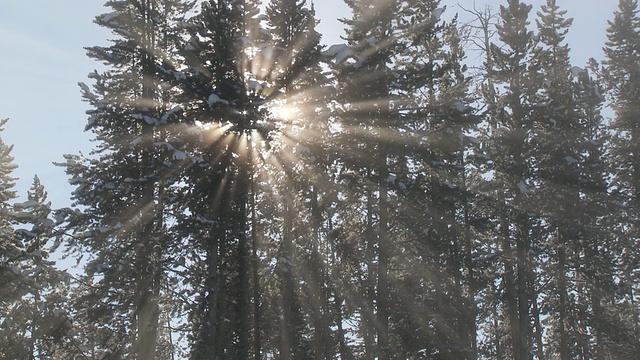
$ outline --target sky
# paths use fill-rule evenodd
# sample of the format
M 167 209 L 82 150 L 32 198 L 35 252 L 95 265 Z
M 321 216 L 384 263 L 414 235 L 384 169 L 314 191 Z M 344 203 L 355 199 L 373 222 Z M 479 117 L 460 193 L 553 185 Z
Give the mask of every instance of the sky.
M 0 0 L 0 119 L 10 118 L 1 136 L 6 144 L 15 145 L 12 154 L 19 167 L 14 174 L 18 179 L 16 188 L 23 202 L 36 173 L 45 186 L 54 207 L 69 206 L 71 188 L 62 168 L 54 166 L 52 162 L 62 162 L 64 154 L 88 153 L 92 149 L 91 134 L 84 132 L 88 105 L 82 102 L 78 82 L 88 82 L 87 74 L 101 66 L 85 55 L 84 46 L 107 45 L 111 34 L 93 23 L 95 16 L 108 11 L 103 5 L 106 0 Z M 558 6 L 568 11 L 567 16 L 575 19 L 567 39 L 570 45 L 573 65 L 583 66 L 590 57 L 602 59 L 602 47 L 606 40 L 605 30 L 617 7 L 617 0 L 557 0 Z M 341 42 L 344 27 L 336 19 L 351 17 L 348 7 L 340 0 L 315 0 L 316 11 L 320 21 L 319 30 L 323 35 L 323 43 L 329 45 Z M 443 19 L 460 11 L 461 22 L 467 19 L 457 3 L 467 8 L 473 7 L 474 0 L 441 0 L 441 4 L 448 6 Z M 496 12 L 502 0 L 475 0 L 478 9 L 488 5 Z M 546 0 L 530 0 L 525 2 L 534 5 L 532 16 Z

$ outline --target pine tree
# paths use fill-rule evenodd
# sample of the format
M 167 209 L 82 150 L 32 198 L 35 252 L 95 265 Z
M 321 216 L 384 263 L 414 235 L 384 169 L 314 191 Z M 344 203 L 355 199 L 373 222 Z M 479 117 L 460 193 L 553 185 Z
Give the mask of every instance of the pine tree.
M 50 254 L 56 247 L 54 240 L 54 222 L 51 218 L 51 203 L 47 201 L 47 193 L 36 175 L 31 188 L 28 193 L 27 201 L 14 204 L 14 215 L 18 224 L 16 234 L 20 239 L 23 249 L 22 254 L 18 267 L 24 278 L 24 287 L 25 293 L 15 306 L 11 315 L 14 322 L 13 328 L 17 335 L 20 331 L 16 329 L 21 328 L 29 334 L 24 344 L 28 351 L 26 358 L 31 359 L 53 357 L 64 349 L 63 342 L 69 328 L 69 319 L 66 307 L 70 276 L 69 274 L 56 268 L 54 261 L 50 260 Z M 20 324 L 19 319 L 24 319 Z
M 260 246 L 256 211 L 264 207 L 255 201 L 275 200 L 279 210 L 269 209 L 275 221 L 260 231 L 282 239 L 281 256 L 277 255 L 283 302 L 284 324 L 279 328 L 267 329 L 280 334 L 280 345 L 274 347 L 281 356 L 307 357 L 309 350 L 303 339 L 301 309 L 297 299 L 299 291 L 295 273 L 291 272 L 294 256 L 295 212 L 296 200 L 295 193 L 273 198 L 254 181 L 264 181 L 262 168 L 277 167 L 268 177 L 277 176 L 284 181 L 275 188 L 295 183 L 293 172 L 300 171 L 289 164 L 303 121 L 296 118 L 299 114 L 277 115 L 270 110 L 277 107 L 293 109 L 303 100 L 306 72 L 317 60 L 319 35 L 315 32 L 314 10 L 303 7 L 304 2 L 278 1 L 268 6 L 263 28 L 256 1 L 210 1 L 205 3 L 189 28 L 191 36 L 184 52 L 187 63 L 182 82 L 184 105 L 189 118 L 198 121 L 203 141 L 195 142 L 191 151 L 203 160 L 187 172 L 187 182 L 194 184 L 187 209 L 198 219 L 190 219 L 204 234 L 197 245 L 206 261 L 194 281 L 199 288 L 199 318 L 211 319 L 198 324 L 193 340 L 197 357 L 213 353 L 222 359 L 225 352 L 243 358 L 249 355 L 249 328 L 253 320 L 254 356 L 260 356 L 261 318 L 261 304 L 268 301 L 255 292 L 261 281 L 258 273 Z M 262 162 L 267 151 L 273 162 Z M 249 245 L 251 245 L 253 261 L 249 264 Z M 253 299 L 253 318 L 248 305 Z M 252 266 L 254 271 L 251 280 L 247 275 Z M 248 286 L 252 284 L 254 288 L 251 295 Z M 282 228 L 275 227 L 282 220 Z
M 109 68 L 101 73 L 95 72 L 89 75 L 95 82 L 92 89 L 82 83 L 83 96 L 92 107 L 87 129 L 95 134 L 98 145 L 89 158 L 68 155 L 64 165 L 71 178 L 70 183 L 78 188 L 73 193 L 75 205 L 82 207 L 69 220 L 69 229 L 75 234 L 70 243 L 80 252 L 88 252 L 92 255 L 86 264 L 84 281 L 86 292 L 79 304 L 78 313 L 102 325 L 102 331 L 111 332 L 100 339 L 101 350 L 120 356 L 134 356 L 139 359 L 156 358 L 160 324 L 161 284 L 165 275 L 164 260 L 170 242 L 166 221 L 169 195 L 166 186 L 175 183 L 184 154 L 168 135 L 169 125 L 178 121 L 179 109 L 172 106 L 172 91 L 167 66 L 176 64 L 175 41 L 180 39 L 177 26 L 191 5 L 180 1 L 111 1 L 106 4 L 113 12 L 96 17 L 96 23 L 111 30 L 117 37 L 111 46 L 87 48 L 88 55 L 106 64 Z
M 4 200 L 1 220 L 3 225 L 2 250 L 2 293 L 0 299 L 0 357 L 4 359 L 23 359 L 52 358 L 59 355 L 64 349 L 63 343 L 69 329 L 69 315 L 65 309 L 67 299 L 69 275 L 64 271 L 59 271 L 48 257 L 58 244 L 52 242 L 54 222 L 50 217 L 50 203 L 46 202 L 47 195 L 38 178 L 34 178 L 33 185 L 29 191 L 27 201 L 10 205 L 9 201 L 17 197 L 12 189 L 15 179 L 10 176 L 15 167 L 10 152 L 12 147 L 0 142 L 0 147 L 2 152 L 1 169 L 4 190 L 1 195 Z
M 7 358 L 29 359 L 27 330 L 20 327 L 26 323 L 27 319 L 21 318 L 14 319 L 15 309 L 21 305 L 21 297 L 27 294 L 25 284 L 27 279 L 20 269 L 20 262 L 24 255 L 24 246 L 13 228 L 16 222 L 11 201 L 17 198 L 14 188 L 16 179 L 11 176 L 17 166 L 13 163 L 14 159 L 11 155 L 13 146 L 7 145 L 0 137 L 0 290 L 0 357 Z M 8 119 L 2 119 L 0 123 L 0 132 L 4 129 Z M 23 313 L 22 317 L 29 315 Z
M 616 228 L 618 219 L 610 216 L 610 209 L 617 208 L 615 198 L 609 197 L 607 180 L 608 170 L 606 153 L 609 139 L 601 111 L 605 100 L 603 84 L 598 62 L 591 58 L 588 68 L 579 74 L 577 94 L 582 123 L 587 130 L 584 137 L 585 147 L 584 173 L 580 188 L 585 193 L 584 217 L 583 224 L 587 224 L 584 229 L 581 251 L 584 261 L 580 275 L 585 279 L 587 297 L 580 306 L 581 314 L 580 323 L 585 325 L 589 331 L 581 331 L 582 339 L 580 346 L 581 353 L 597 359 L 610 358 L 614 352 L 610 349 L 616 347 L 616 334 L 621 327 L 617 325 L 618 319 L 618 312 L 613 305 L 618 297 L 617 285 L 615 279 L 618 269 L 616 265 L 617 247 L 617 235 L 609 230 Z
M 572 328 L 577 324 L 576 304 L 571 301 L 568 293 L 576 291 L 577 279 L 572 279 L 570 274 L 574 274 L 577 266 L 576 257 L 579 252 L 579 243 L 583 230 L 582 220 L 578 215 L 582 205 L 580 191 L 585 137 L 587 130 L 581 120 L 574 88 L 573 76 L 582 71 L 579 67 L 569 68 L 569 47 L 563 42 L 573 20 L 564 18 L 566 11 L 560 10 L 555 1 L 549 0 L 539 13 L 537 18 L 539 46 L 534 50 L 533 67 L 538 69 L 539 76 L 536 80 L 541 91 L 534 114 L 536 118 L 536 138 L 534 154 L 537 166 L 536 175 L 541 182 L 535 196 L 539 198 L 541 212 L 549 224 L 542 235 L 552 237 L 544 247 L 542 238 L 535 251 L 549 255 L 552 261 L 543 265 L 548 269 L 542 273 L 548 273 L 555 290 L 549 294 L 543 310 L 550 314 L 551 326 L 551 338 L 560 338 L 558 346 L 552 346 L 552 352 L 558 353 L 561 359 L 573 358 L 576 354 L 571 354 L 571 349 L 578 349 L 577 340 L 572 334 L 578 334 L 578 329 Z M 531 297 L 531 301 L 536 330 L 536 351 L 539 358 L 544 356 L 540 311 L 537 298 Z M 539 279 L 531 278 L 532 286 L 537 286 Z M 536 289 L 533 294 L 540 293 Z
M 20 254 L 20 249 L 12 227 L 14 220 L 10 203 L 13 200 L 17 197 L 16 193 L 13 189 L 16 179 L 11 176 L 12 172 L 18 167 L 13 163 L 14 159 L 10 154 L 13 147 L 0 140 L 0 187 L 2 190 L 0 193 L 0 205 L 1 209 L 0 226 L 0 241 L 2 273 L 2 289 L 8 289 L 1 294 L 0 301 L 4 302 L 13 296 L 14 292 L 9 290 L 12 287 L 7 287 L 16 279 L 15 274 L 11 267 L 13 263 Z M 4 119 L 0 121 L 0 130 L 1 132 L 9 119 Z
M 188 43 L 183 50 L 187 68 L 182 73 L 183 105 L 191 126 L 196 119 L 201 126 L 195 125 L 195 130 L 200 132 L 202 141 L 194 143 L 191 151 L 200 163 L 190 169 L 185 180 L 191 184 L 187 200 L 187 209 L 193 216 L 184 220 L 192 224 L 184 226 L 188 236 L 192 238 L 203 259 L 199 273 L 193 273 L 192 282 L 200 296 L 196 301 L 197 311 L 192 313 L 196 322 L 193 335 L 193 358 L 248 358 L 250 350 L 249 272 L 248 203 L 249 199 L 251 154 L 249 145 L 251 136 L 264 116 L 266 110 L 260 105 L 264 97 L 257 89 L 260 83 L 251 72 L 251 62 L 263 36 L 259 29 L 258 7 L 254 1 L 208 1 L 203 4 L 200 12 L 190 22 Z
M 619 346 L 619 356 L 636 357 L 640 348 L 637 340 L 640 336 L 640 315 L 636 298 L 638 279 L 637 256 L 630 250 L 637 247 L 637 232 L 638 200 L 640 196 L 640 125 L 636 118 L 639 107 L 638 96 L 640 92 L 640 68 L 638 67 L 640 43 L 640 21 L 637 0 L 621 0 L 607 31 L 608 40 L 604 49 L 606 60 L 604 64 L 604 77 L 607 89 L 611 97 L 611 101 L 615 116 L 610 128 L 614 133 L 608 162 L 613 165 L 610 170 L 613 179 L 611 186 L 613 192 L 622 204 L 619 213 L 618 239 L 622 240 L 617 243 L 619 253 L 618 260 L 621 271 L 620 275 L 621 301 L 624 305 L 619 311 L 625 311 L 629 320 L 619 329 L 617 339 L 626 345 Z
M 416 1 L 407 3 L 402 11 L 406 16 L 401 39 L 403 46 L 393 73 L 397 80 L 397 89 L 408 106 L 400 113 L 401 125 L 407 130 L 405 164 L 394 171 L 401 178 L 396 181 L 403 206 L 397 216 L 404 221 L 410 242 L 405 246 L 405 252 L 415 258 L 402 259 L 401 263 L 411 262 L 411 270 L 399 274 L 400 280 L 419 288 L 400 288 L 396 290 L 408 304 L 396 308 L 406 313 L 396 321 L 405 338 L 399 347 L 411 354 L 439 354 L 446 358 L 477 358 L 476 337 L 475 268 L 472 255 L 476 250 L 472 243 L 473 229 L 470 225 L 472 215 L 473 197 L 468 176 L 472 174 L 470 160 L 475 139 L 471 135 L 479 120 L 470 104 L 471 100 L 468 93 L 469 79 L 465 77 L 462 62 L 465 56 L 457 26 L 457 17 L 447 23 L 439 18 L 447 8 L 436 1 Z M 418 333 L 431 348 L 425 348 L 413 339 Z M 423 318 L 434 317 L 433 321 L 426 327 Z M 420 308 L 421 316 L 415 317 L 414 310 Z M 410 293 L 417 296 L 412 300 Z
M 344 137 L 334 140 L 338 145 L 345 178 L 352 178 L 345 184 L 360 194 L 354 193 L 353 205 L 361 207 L 363 214 L 359 227 L 363 229 L 359 235 L 361 241 L 366 269 L 360 291 L 364 299 L 359 310 L 361 333 L 364 344 L 364 353 L 369 357 L 376 356 L 387 360 L 393 352 L 389 340 L 390 290 L 389 267 L 391 254 L 389 245 L 390 237 L 390 203 L 387 179 L 389 174 L 390 149 L 383 135 L 385 129 L 393 127 L 390 86 L 392 80 L 390 68 L 392 57 L 397 45 L 394 35 L 394 23 L 398 15 L 399 3 L 395 1 L 383 2 L 346 0 L 346 4 L 352 9 L 352 18 L 344 21 L 347 26 L 346 44 L 332 46 L 324 54 L 333 58 L 337 81 L 341 83 L 338 95 L 342 109 L 346 110 L 339 118 L 340 125 L 345 131 L 338 135 Z M 361 194 L 367 200 L 365 204 L 360 204 Z M 361 136 L 368 133 L 372 136 L 365 138 Z
M 531 7 L 516 0 L 509 0 L 506 5 L 500 7 L 500 22 L 496 25 L 498 38 L 503 45 L 491 44 L 492 60 L 486 63 L 493 65 L 487 71 L 497 89 L 504 88 L 503 92 L 497 94 L 494 103 L 498 110 L 495 119 L 488 120 L 496 127 L 491 132 L 490 153 L 494 164 L 495 178 L 498 188 L 502 187 L 504 191 L 496 191 L 497 207 L 499 214 L 501 244 L 504 262 L 503 279 L 510 336 L 512 357 L 518 360 L 530 359 L 532 332 L 530 321 L 530 299 L 536 296 L 531 293 L 529 274 L 532 265 L 530 257 L 532 223 L 528 192 L 533 175 L 530 154 L 530 142 L 533 126 L 531 113 L 532 97 L 537 90 L 535 84 L 530 81 L 529 61 L 534 43 L 533 33 L 527 27 L 529 23 L 528 18 Z
M 312 136 L 317 136 L 314 132 L 318 129 L 316 107 L 321 106 L 313 99 L 321 88 L 314 88 L 313 79 L 323 83 L 318 65 L 320 50 L 320 36 L 315 29 L 316 22 L 314 9 L 305 7 L 305 1 L 293 0 L 279 0 L 270 2 L 266 10 L 266 18 L 270 36 L 270 46 L 274 49 L 271 72 L 275 90 L 270 97 L 281 104 L 279 117 L 281 136 L 278 144 L 273 146 L 272 154 L 281 166 L 281 170 L 274 169 L 281 179 L 282 227 L 282 243 L 277 255 L 276 273 L 281 283 L 280 301 L 282 305 L 280 357 L 285 358 L 299 358 L 310 357 L 310 345 L 306 339 L 312 337 L 314 341 L 314 356 L 319 359 L 329 355 L 326 342 L 328 338 L 327 327 L 324 323 L 322 290 L 323 284 L 319 282 L 321 275 L 313 273 L 322 271 L 322 265 L 318 258 L 318 240 L 308 233 L 305 216 L 309 213 L 306 204 L 314 199 L 305 199 L 306 193 L 312 185 L 313 178 L 309 178 L 314 172 L 305 166 L 312 158 Z M 306 315 L 302 304 L 303 294 L 309 294 L 311 313 Z M 305 321 L 313 321 L 314 333 L 306 335 Z M 311 260 L 318 267 L 313 267 L 305 258 Z M 311 249 L 311 255 L 304 254 Z M 292 192 L 291 185 L 297 190 Z M 313 223 L 318 226 L 315 218 Z M 316 237 L 319 230 L 315 229 Z M 297 285 L 304 284 L 304 288 Z

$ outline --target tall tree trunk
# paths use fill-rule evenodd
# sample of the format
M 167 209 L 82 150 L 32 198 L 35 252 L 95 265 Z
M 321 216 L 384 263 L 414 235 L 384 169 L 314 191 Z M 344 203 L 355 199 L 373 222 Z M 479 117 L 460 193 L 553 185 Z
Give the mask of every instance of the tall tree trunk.
M 216 342 L 215 349 L 216 351 L 214 359 L 229 359 L 229 353 L 233 354 L 233 342 L 232 329 L 230 328 L 231 320 L 235 320 L 231 308 L 233 299 L 227 297 L 232 288 L 228 282 L 230 272 L 226 260 L 229 256 L 228 252 L 229 240 L 223 232 L 226 229 L 221 229 L 218 247 L 218 267 L 216 276 L 218 280 L 215 292 L 217 299 L 216 303 L 217 307 L 216 311 L 217 317 L 214 323 L 216 336 L 212 340 Z M 221 216 L 223 218 L 222 223 L 229 221 Z
M 375 281 L 374 277 L 375 275 L 374 263 L 375 253 L 375 239 L 373 227 L 373 197 L 371 189 L 367 189 L 366 196 L 367 201 L 366 208 L 366 225 L 365 234 L 366 248 L 367 278 L 365 288 L 364 300 L 361 307 L 362 314 L 361 321 L 363 329 L 363 337 L 366 359 L 371 360 L 375 359 L 374 338 L 374 326 L 375 322 L 374 313 Z M 368 179 L 371 175 L 369 170 Z
M 311 307 L 314 329 L 314 354 L 316 360 L 328 359 L 332 358 L 329 334 L 325 311 L 329 309 L 327 291 L 325 277 L 325 263 L 320 252 L 320 232 L 321 216 L 318 201 L 318 196 L 316 186 L 312 185 L 310 193 L 312 224 L 311 242 L 312 241 L 310 253 L 311 258 L 310 265 L 306 269 L 310 290 L 310 297 Z
M 143 243 L 138 253 L 140 279 L 136 308 L 136 320 L 137 338 L 134 347 L 137 360 L 151 360 L 155 359 L 156 355 L 159 319 L 159 282 L 160 275 L 159 268 L 159 247 L 154 244 L 155 224 L 151 221 L 150 217 L 155 216 L 153 206 L 150 206 L 151 210 L 145 206 L 147 214 L 143 215 L 143 221 L 146 223 Z M 153 201 L 151 195 L 145 197 L 147 203 Z
M 337 333 L 339 348 L 340 359 L 350 360 L 352 357 L 346 342 L 344 329 L 343 326 L 343 309 L 342 305 L 343 301 L 342 297 L 339 295 L 339 291 L 335 290 L 334 303 L 336 313 Z
M 640 212 L 640 125 L 636 122 L 634 122 L 630 140 L 632 156 L 633 188 L 634 195 L 633 200 L 635 216 Z M 631 311 L 633 316 L 632 325 L 636 339 L 640 339 L 640 310 L 635 300 L 634 289 L 636 282 L 632 277 L 631 272 L 627 272 L 625 281 L 629 286 L 629 295 L 631 306 Z M 638 259 L 629 259 L 633 262 L 638 261 Z M 640 350 L 636 344 L 636 351 L 640 352 Z M 631 250 L 630 253 L 634 253 Z
M 351 360 L 352 356 L 347 345 L 344 328 L 343 327 L 343 300 L 340 289 L 341 289 L 342 285 L 340 281 L 334 277 L 333 278 L 334 307 L 336 316 L 335 320 L 337 328 L 337 336 L 339 347 L 339 359 Z M 330 241 L 329 245 L 330 249 L 329 249 L 331 261 L 331 265 L 330 269 L 336 269 L 338 265 L 336 258 L 336 249 Z M 333 222 L 330 217 L 328 220 L 328 233 L 333 233 Z
M 218 331 L 219 329 L 218 320 L 220 316 L 218 312 L 219 291 L 218 260 L 218 245 L 219 239 L 216 233 L 209 235 L 206 245 L 206 274 L 204 302 L 204 310 L 202 322 L 201 339 L 202 352 L 199 359 L 204 360 L 208 354 L 218 355 L 219 335 Z M 217 356 L 213 359 L 219 359 Z
M 589 333 L 589 321 L 580 321 L 578 325 L 578 353 L 580 360 L 587 360 L 591 359 L 592 353 L 590 344 L 592 337 Z M 588 299 L 587 278 L 581 276 L 580 280 L 576 280 L 577 289 L 578 303 L 580 308 L 578 318 L 581 319 L 589 319 L 589 317 L 586 306 Z
M 493 350 L 494 350 L 493 354 L 493 358 L 499 358 L 502 354 L 502 338 L 500 335 L 500 325 L 499 321 L 500 317 L 499 314 L 499 304 L 500 302 L 496 299 L 495 303 L 492 310 L 494 335 L 493 344 L 494 345 Z M 494 284 L 493 290 L 497 293 L 497 288 Z
M 567 321 L 567 283 L 565 267 L 566 259 L 566 249 L 564 245 L 565 240 L 563 235 L 561 235 L 561 243 L 559 248 L 558 272 L 559 307 L 558 312 L 559 318 L 560 346 L 560 360 L 569 360 L 570 356 L 569 341 L 566 327 Z
M 261 360 L 262 339 L 261 338 L 261 328 L 262 316 L 260 302 L 261 304 L 259 270 L 260 266 L 259 249 L 257 234 L 257 218 L 256 214 L 255 183 L 253 176 L 253 168 L 251 171 L 251 193 L 250 197 L 252 253 L 252 260 L 253 302 L 254 308 L 253 319 L 254 327 L 253 350 L 254 360 Z M 250 140 L 250 153 L 253 157 L 253 149 L 251 146 L 252 142 Z
M 242 134 L 243 138 L 240 142 L 242 146 L 239 159 L 238 174 L 238 189 L 236 197 L 237 216 L 238 256 L 238 283 L 239 283 L 237 304 L 238 333 L 238 344 L 237 355 L 239 359 L 248 359 L 251 346 L 249 339 L 249 323 L 250 315 L 249 298 L 250 294 L 249 265 L 249 247 L 247 237 L 247 223 L 248 217 L 247 210 L 247 206 L 249 187 L 249 177 L 250 157 L 245 143 L 247 143 L 246 134 Z
M 35 289 L 34 297 L 34 301 L 31 316 L 31 322 L 29 327 L 30 332 L 29 345 L 29 360 L 36 360 L 36 346 L 38 330 L 37 327 L 37 319 L 40 319 L 39 313 L 40 315 L 39 306 L 40 306 L 39 302 L 40 294 L 38 289 Z M 37 248 L 40 249 L 39 245 Z
M 214 169 L 204 177 L 210 179 L 204 186 L 208 190 L 207 197 L 208 201 L 207 210 L 209 214 L 208 218 L 218 223 L 209 227 L 209 233 L 204 245 L 206 259 L 205 292 L 204 306 L 205 316 L 201 338 L 203 351 L 198 360 L 202 360 L 210 358 L 217 360 L 226 359 L 225 354 L 230 348 L 228 329 L 225 321 L 231 317 L 227 310 L 227 302 L 225 296 L 227 292 L 226 266 L 224 260 L 227 256 L 227 245 L 226 230 L 229 220 L 225 216 L 229 204 L 228 191 L 221 190 L 227 190 L 228 182 L 227 175 L 218 173 Z M 219 166 L 225 172 L 230 166 L 230 155 L 225 154 Z M 213 156 L 216 149 L 211 149 Z
M 530 294 L 528 281 L 528 268 L 529 264 L 528 257 L 527 235 L 528 231 L 525 225 L 524 229 L 520 229 L 519 234 L 519 238 L 517 242 L 517 260 L 518 264 L 517 268 L 518 284 L 517 289 L 519 330 L 520 336 L 520 351 L 518 359 L 523 360 L 531 359 L 532 355 L 530 350 L 531 336 L 531 331 L 529 311 L 529 300 Z
M 467 276 L 467 293 L 465 297 L 465 301 L 467 305 L 467 312 L 463 322 L 464 322 L 468 334 L 467 338 L 468 356 L 468 360 L 476 360 L 478 356 L 477 331 L 477 319 L 478 308 L 475 299 L 477 290 L 476 279 L 473 256 L 473 245 L 469 222 L 470 218 L 469 211 L 470 201 L 468 196 L 464 194 L 463 203 L 463 224 L 464 228 L 463 232 L 464 250 L 462 271 L 466 270 Z M 460 163 L 462 167 L 461 173 L 462 187 L 466 194 L 468 193 L 467 174 L 467 168 L 463 149 L 460 153 Z
M 159 288 L 156 284 L 159 276 L 157 272 L 147 280 L 145 287 L 149 287 L 142 296 L 139 310 L 138 323 L 139 336 L 137 350 L 137 360 L 154 360 L 156 356 L 159 320 Z
M 283 242 L 279 262 L 281 277 L 281 307 L 282 311 L 280 335 L 281 337 L 280 358 L 284 360 L 288 360 L 292 359 L 292 355 L 298 347 L 295 340 L 297 336 L 294 321 L 295 288 L 292 270 L 293 262 L 293 244 L 292 240 L 293 232 L 293 209 L 292 200 L 288 194 L 284 195 L 283 213 L 284 217 L 283 232 Z
M 540 319 L 540 310 L 538 304 L 537 294 L 533 293 L 530 300 L 532 305 L 532 314 L 535 326 L 535 331 L 536 351 L 538 360 L 543 360 L 546 358 L 544 354 L 544 350 L 543 335 L 544 329 L 542 326 Z
M 591 291 L 591 300 L 592 314 L 595 324 L 594 323 L 595 337 L 595 360 L 603 360 L 607 359 L 607 352 L 605 347 L 604 332 L 602 328 L 604 314 L 604 310 L 601 304 L 601 300 L 600 287 L 598 281 L 596 281 L 592 284 Z
M 510 239 L 509 219 L 507 213 L 503 214 L 501 227 L 502 237 L 502 250 L 504 258 L 504 276 L 506 296 L 506 305 L 508 314 L 511 342 L 514 360 L 524 360 L 520 358 L 521 350 L 521 338 L 518 314 L 518 304 L 514 274 L 513 255 Z
M 380 158 L 383 163 L 379 169 L 380 181 L 379 190 L 380 194 L 379 205 L 379 232 L 378 255 L 378 273 L 377 310 L 378 339 L 379 343 L 379 360 L 389 360 L 391 357 L 391 352 L 389 340 L 389 282 L 388 278 L 389 264 L 389 249 L 388 206 L 388 192 L 386 182 L 388 175 L 388 171 L 386 167 L 386 154 L 381 150 Z
M 453 314 L 447 314 L 452 324 L 455 324 L 455 331 L 451 336 L 449 349 L 451 349 L 449 359 L 468 359 L 470 344 L 470 332 L 468 318 L 468 304 L 462 288 L 462 275 L 463 267 L 460 247 L 458 243 L 460 238 L 454 234 L 453 242 L 452 267 L 453 282 L 451 292 L 452 294 L 451 299 L 457 304 L 454 308 L 458 307 L 459 311 Z

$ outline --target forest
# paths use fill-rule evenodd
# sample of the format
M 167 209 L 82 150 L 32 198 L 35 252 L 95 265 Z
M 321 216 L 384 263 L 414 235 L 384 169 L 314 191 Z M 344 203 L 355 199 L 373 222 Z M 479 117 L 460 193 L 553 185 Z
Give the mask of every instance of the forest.
M 94 23 L 112 32 L 108 45 L 86 47 L 87 56 L 103 66 L 78 85 L 88 107 L 86 129 L 94 138 L 91 154 L 62 154 L 60 163 L 73 187 L 70 206 L 54 210 L 37 175 L 24 202 L 14 189 L 12 146 L 0 140 L 0 359 L 162 359 L 317 359 L 401 359 L 640 360 L 640 11 L 636 0 L 619 0 L 618 10 L 610 16 L 603 59 L 572 65 L 565 37 L 573 22 L 555 0 L 547 0 L 538 12 L 521 0 L 504 0 L 486 7 L 461 10 L 438 0 L 344 0 L 352 12 L 341 20 L 345 30 L 342 44 L 323 47 L 312 0 L 108 0 Z M 455 12 L 465 11 L 470 22 L 461 22 Z M 482 56 L 470 63 L 468 52 Z

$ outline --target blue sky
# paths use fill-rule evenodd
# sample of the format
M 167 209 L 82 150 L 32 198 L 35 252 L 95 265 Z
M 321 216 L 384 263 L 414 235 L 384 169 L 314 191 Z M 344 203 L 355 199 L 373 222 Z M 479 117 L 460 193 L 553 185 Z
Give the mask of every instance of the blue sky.
M 71 188 L 62 169 L 54 166 L 51 162 L 62 161 L 65 153 L 90 152 L 90 134 L 84 133 L 87 105 L 82 102 L 77 82 L 87 82 L 87 74 L 101 66 L 85 56 L 84 46 L 106 45 L 111 34 L 92 23 L 95 16 L 108 10 L 102 7 L 104 0 L 1 0 L 0 5 L 0 118 L 11 118 L 2 135 L 5 143 L 14 145 L 13 155 L 19 167 L 15 174 L 19 179 L 17 189 L 21 197 L 25 197 L 34 175 L 38 175 L 46 187 L 55 206 L 68 206 Z M 568 37 L 574 64 L 581 66 L 591 57 L 601 60 L 608 18 L 612 18 L 617 5 L 617 0 L 557 0 L 558 4 L 575 20 Z M 350 16 L 348 9 L 341 0 L 315 0 L 316 10 L 321 22 L 319 29 L 323 34 L 325 44 L 339 43 L 343 28 L 335 19 Z M 446 15 L 451 15 L 459 10 L 455 0 L 441 0 L 447 7 Z M 496 9 L 504 1 L 492 0 L 475 0 L 479 9 L 487 4 Z M 531 0 L 536 12 L 544 0 Z M 474 0 L 459 0 L 464 7 L 471 7 Z

